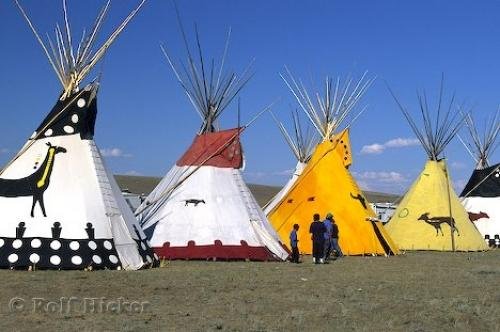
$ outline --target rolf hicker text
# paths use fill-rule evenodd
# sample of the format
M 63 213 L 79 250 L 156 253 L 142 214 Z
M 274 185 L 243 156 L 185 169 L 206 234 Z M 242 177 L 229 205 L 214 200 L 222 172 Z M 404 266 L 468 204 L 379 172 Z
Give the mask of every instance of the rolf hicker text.
M 9 309 L 11 313 L 23 313 L 60 314 L 62 315 L 75 313 L 94 314 L 123 314 L 132 315 L 141 314 L 147 311 L 150 306 L 148 301 L 129 300 L 122 297 L 114 299 L 110 299 L 103 297 L 86 297 L 82 298 L 76 297 L 63 297 L 53 300 L 40 297 L 35 297 L 27 299 L 20 297 L 14 297 L 8 302 Z

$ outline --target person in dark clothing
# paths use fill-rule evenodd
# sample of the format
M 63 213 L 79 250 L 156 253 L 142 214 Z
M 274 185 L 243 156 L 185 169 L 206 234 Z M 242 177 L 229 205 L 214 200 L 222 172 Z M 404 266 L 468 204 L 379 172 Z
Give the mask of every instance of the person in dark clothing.
M 332 250 L 336 252 L 336 256 L 340 258 L 344 256 L 339 244 L 338 239 L 339 241 L 339 231 L 338 227 L 333 218 L 333 215 L 331 220 L 332 226 L 332 233 L 331 246 Z
M 324 249 L 324 240 L 325 242 L 324 235 L 327 230 L 325 226 L 320 220 L 320 214 L 314 214 L 313 221 L 310 226 L 310 233 L 312 234 L 313 254 L 313 262 L 316 264 L 320 264 L 324 263 L 323 257 Z
M 292 251 L 291 260 L 292 263 L 300 263 L 299 258 L 298 240 L 297 231 L 299 230 L 299 226 L 298 224 L 294 224 L 292 230 L 290 234 L 290 246 Z
M 332 248 L 332 234 L 333 228 L 332 224 L 333 214 L 329 212 L 328 214 L 327 212 L 326 218 L 323 222 L 326 228 L 326 231 L 324 235 L 325 240 L 324 247 L 324 251 L 323 258 L 325 262 L 328 262 Z

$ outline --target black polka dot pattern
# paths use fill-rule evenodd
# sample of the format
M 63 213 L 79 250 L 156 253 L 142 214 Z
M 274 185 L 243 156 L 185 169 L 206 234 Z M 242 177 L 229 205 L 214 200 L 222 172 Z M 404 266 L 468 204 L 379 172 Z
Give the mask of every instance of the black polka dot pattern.
M 38 269 L 53 269 L 78 270 L 92 267 L 92 269 L 117 269 L 121 268 L 121 264 L 113 239 L 71 239 L 31 237 L 25 238 L 0 238 L 0 268 L 5 268 L 26 269 L 30 267 L 34 267 Z M 145 267 L 155 267 L 159 266 L 159 260 L 146 239 L 142 240 L 135 240 L 139 254 L 141 257 Z
M 142 258 L 144 263 L 151 267 L 158 267 L 160 262 L 159 261 L 158 257 L 154 252 L 149 243 L 146 239 L 142 239 L 144 240 L 135 240 L 137 244 L 139 253 Z
M 112 239 L 76 239 L 28 238 L 19 239 L 13 238 L 0 238 L 0 268 L 13 268 L 26 269 L 33 266 L 38 269 L 62 269 L 66 270 L 91 268 L 94 269 L 119 269 L 121 265 Z M 147 263 L 146 253 L 142 254 L 144 262 Z
M 26 226 L 25 222 L 20 222 L 15 229 L 16 238 L 0 237 L 0 268 L 12 268 L 25 269 L 29 268 L 46 269 L 83 269 L 87 268 L 98 269 L 118 269 L 122 267 L 113 239 L 95 238 L 95 230 L 91 222 L 86 223 L 85 229 L 88 239 L 73 239 L 61 238 L 62 227 L 60 222 L 54 222 L 51 226 L 52 238 L 40 237 L 24 237 Z M 133 225 L 134 233 L 138 239 L 135 239 L 137 252 L 140 255 L 144 268 L 159 266 L 159 261 L 146 238 L 142 239 L 141 232 Z
M 97 112 L 96 98 L 93 91 L 97 86 L 88 85 L 83 91 L 76 93 L 62 101 L 60 99 L 35 132 L 40 139 L 48 137 L 63 136 L 67 135 L 80 134 L 82 139 L 92 139 L 94 135 L 94 129 Z
M 489 247 L 494 248 L 500 248 L 500 235 L 499 234 L 495 234 L 495 235 L 484 235 L 485 241 Z

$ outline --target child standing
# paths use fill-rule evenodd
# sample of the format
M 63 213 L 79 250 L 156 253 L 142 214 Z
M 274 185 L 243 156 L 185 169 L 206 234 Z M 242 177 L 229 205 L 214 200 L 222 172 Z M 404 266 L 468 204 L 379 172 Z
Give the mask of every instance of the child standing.
M 290 234 L 290 246 L 292 251 L 291 260 L 292 263 L 300 263 L 299 260 L 299 256 L 298 241 L 297 231 L 299 230 L 299 226 L 298 224 L 294 224 L 292 230 Z

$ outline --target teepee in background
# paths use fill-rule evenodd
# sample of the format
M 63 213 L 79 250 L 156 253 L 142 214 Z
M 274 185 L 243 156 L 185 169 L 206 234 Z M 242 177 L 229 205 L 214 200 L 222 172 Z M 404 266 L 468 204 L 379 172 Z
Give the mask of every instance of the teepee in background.
M 144 1 L 139 4 L 101 46 L 95 50 L 96 39 L 109 7 L 109 1 L 101 11 L 92 30 L 83 36 L 77 48 L 73 48 L 72 38 L 65 1 L 63 1 L 64 19 L 63 30 L 57 25 L 55 42 L 49 38 L 48 44 L 44 43 L 20 4 L 15 1 L 45 52 L 63 87 L 63 91 L 52 110 L 42 122 L 25 145 L 0 173 L 0 267 L 7 268 L 82 269 L 90 267 L 97 269 L 135 269 L 153 265 L 157 262 L 139 225 L 124 200 L 112 175 L 107 169 L 93 138 L 97 109 L 97 95 L 98 85 L 95 81 L 80 90 L 81 83 L 120 33 L 143 5 Z
M 244 166 L 244 159 L 239 137 L 245 126 L 221 131 L 217 123 L 220 116 L 238 94 L 250 78 L 249 67 L 239 76 L 233 72 L 226 72 L 224 68 L 228 48 L 229 34 L 221 61 L 216 65 L 213 60 L 208 67 L 203 55 L 197 30 L 196 35 L 198 59 L 192 56 L 181 24 L 182 31 L 188 56 L 188 64 L 177 67 L 164 48 L 164 53 L 178 80 L 195 109 L 202 119 L 202 125 L 191 145 L 142 204 L 136 212 L 143 228 L 158 255 L 170 259 L 215 259 L 230 260 L 239 259 L 262 260 L 285 260 L 288 254 L 279 242 L 278 237 L 243 180 L 241 171 Z
M 481 134 L 477 128 L 475 122 L 469 113 L 466 117 L 466 124 L 469 134 L 469 141 L 461 140 L 469 153 L 476 162 L 476 168 L 473 172 L 467 184 L 460 195 L 463 204 L 469 215 L 469 219 L 473 222 L 480 232 L 489 246 L 500 246 L 500 163 L 491 165 L 489 161 L 490 157 L 498 146 L 497 140 L 500 130 L 500 109 Z
M 374 220 L 375 214 L 348 169 L 352 162 L 348 128 L 364 109 L 356 115 L 351 116 L 361 98 L 372 83 L 374 79 L 366 79 L 366 72 L 357 82 L 350 78 L 342 83 L 339 78 L 334 82 L 328 77 L 325 82 L 325 90 L 322 96 L 318 93 L 311 97 L 304 85 L 293 78 L 287 68 L 288 78 L 282 77 L 311 123 L 320 135 L 321 142 L 316 145 L 304 169 L 287 192 L 268 213 L 268 217 L 282 240 L 287 243 L 289 233 L 295 223 L 301 226 L 299 233 L 300 251 L 311 254 L 312 248 L 308 230 L 314 213 L 319 213 L 323 219 L 328 212 L 332 212 L 340 230 L 339 244 L 345 255 L 386 254 L 399 252 L 383 229 L 381 222 Z M 340 128 L 348 118 L 352 119 L 344 129 Z
M 283 124 L 283 123 L 278 120 L 275 115 L 271 112 L 273 118 L 281 132 L 286 142 L 289 146 L 297 160 L 297 163 L 293 172 L 292 176 L 284 186 L 264 207 L 264 211 L 267 216 L 283 198 L 293 186 L 301 174 L 308 162 L 317 143 L 317 138 L 314 131 L 312 131 L 308 127 L 304 133 L 303 126 L 300 121 L 298 112 L 292 112 L 293 130 L 291 135 Z
M 387 230 L 400 249 L 409 250 L 466 251 L 486 250 L 487 248 L 479 232 L 470 221 L 453 188 L 445 159 L 440 157 L 446 147 L 457 133 L 463 123 L 463 119 L 460 115 L 460 109 L 454 105 L 454 95 L 447 107 L 443 105 L 443 83 L 441 82 L 437 110 L 432 114 L 428 107 L 428 101 L 425 93 L 418 95 L 419 104 L 423 122 L 421 126 L 417 123 L 406 108 L 402 106 L 393 94 L 398 105 L 417 137 L 420 141 L 429 158 L 423 170 L 400 202 L 390 221 L 385 226 Z

